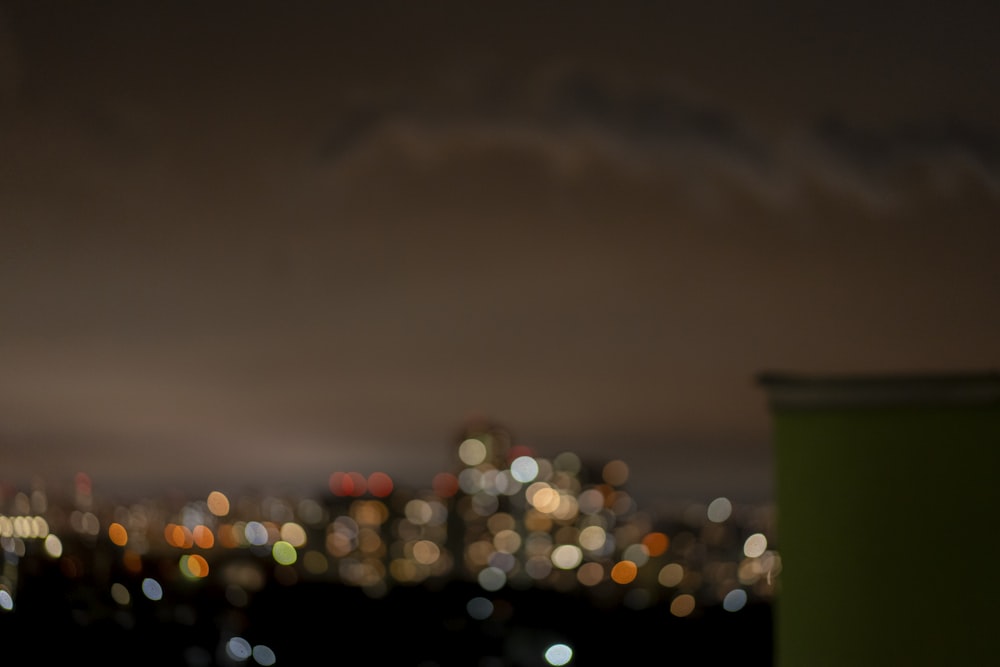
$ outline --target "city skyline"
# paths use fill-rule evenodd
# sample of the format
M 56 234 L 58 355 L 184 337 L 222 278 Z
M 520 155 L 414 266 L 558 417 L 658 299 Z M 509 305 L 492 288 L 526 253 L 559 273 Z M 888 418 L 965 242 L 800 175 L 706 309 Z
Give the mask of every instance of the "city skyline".
M 626 493 L 627 467 L 615 460 L 594 471 L 568 453 L 550 460 L 513 445 L 502 427 L 472 424 L 455 448 L 456 467 L 437 476 L 433 489 L 401 489 L 381 474 L 333 473 L 326 492 L 315 494 L 228 493 L 123 499 L 102 495 L 86 475 L 77 475 L 70 493 L 38 487 L 0 496 L 0 544 L 7 562 L 0 576 L 0 624 L 15 637 L 3 654 L 60 659 L 67 652 L 104 655 L 108 664 L 137 658 L 201 666 L 247 662 L 266 665 L 317 652 L 318 625 L 350 632 L 341 653 L 368 652 L 371 637 L 392 635 L 392 650 L 379 649 L 381 659 L 397 652 L 403 661 L 423 656 L 425 665 L 466 664 L 478 654 L 481 664 L 535 665 L 553 647 L 576 664 L 647 653 L 651 642 L 672 653 L 714 653 L 700 638 L 726 627 L 728 651 L 763 665 L 771 662 L 770 605 L 782 567 L 773 536 L 771 509 L 737 504 L 721 498 L 706 506 L 679 507 L 669 514 L 650 513 Z M 659 632 L 621 633 L 641 625 L 659 628 Z M 593 641 L 594 632 L 618 636 L 617 641 Z M 69 640 L 52 645 L 46 638 L 57 634 Z M 283 613 L 265 620 L 278 603 Z M 664 631 L 677 634 L 663 643 Z M 304 603 L 322 597 L 327 604 Z M 526 642 L 525 630 L 538 638 Z

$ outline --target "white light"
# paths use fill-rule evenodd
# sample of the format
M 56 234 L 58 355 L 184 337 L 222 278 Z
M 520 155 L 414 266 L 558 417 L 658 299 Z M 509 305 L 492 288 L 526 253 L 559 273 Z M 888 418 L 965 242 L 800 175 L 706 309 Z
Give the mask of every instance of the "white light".
M 247 660 L 253 653 L 250 643 L 245 639 L 241 637 L 233 637 L 226 643 L 226 652 L 229 657 L 240 662 Z
M 56 535 L 49 533 L 44 539 L 44 549 L 49 556 L 53 558 L 59 558 L 63 552 L 63 546 L 61 540 Z
M 507 583 L 507 577 L 504 571 L 496 567 L 490 566 L 480 571 L 478 578 L 478 582 L 483 589 L 490 591 L 496 591 L 501 589 Z
M 268 543 L 268 532 L 266 527 L 261 523 L 257 521 L 248 521 L 245 527 L 244 533 L 247 540 L 251 545 L 260 546 Z
M 554 644 L 547 648 L 544 655 L 545 659 L 550 665 L 557 666 L 565 665 L 571 661 L 573 656 L 573 650 L 566 644 L 559 643 Z
M 459 457 L 462 462 L 469 466 L 475 466 L 485 461 L 487 454 L 487 449 L 485 444 L 480 440 L 476 438 L 468 438 L 461 443 L 459 447 Z
M 257 645 L 253 647 L 252 656 L 257 663 L 264 666 L 274 665 L 276 661 L 276 657 L 274 651 L 269 647 L 265 645 Z
M 747 538 L 744 545 L 744 553 L 747 557 L 752 558 L 760 557 L 767 550 L 767 538 L 761 533 L 756 533 Z
M 607 533 L 603 527 L 596 525 L 592 525 L 581 530 L 578 539 L 579 544 L 584 548 L 591 551 L 595 551 L 603 547 L 607 539 Z
M 556 547 L 551 554 L 552 563 L 557 567 L 568 570 L 576 567 L 582 562 L 583 554 L 581 549 L 574 545 L 567 544 Z
M 707 508 L 707 516 L 709 520 L 716 523 L 720 523 L 725 521 L 730 517 L 732 510 L 731 502 L 726 497 L 719 497 L 712 501 Z
M 539 467 L 537 462 L 533 457 L 527 456 L 520 456 L 513 461 L 510 466 L 511 475 L 519 482 L 526 483 L 534 480 L 537 476 L 539 472 Z

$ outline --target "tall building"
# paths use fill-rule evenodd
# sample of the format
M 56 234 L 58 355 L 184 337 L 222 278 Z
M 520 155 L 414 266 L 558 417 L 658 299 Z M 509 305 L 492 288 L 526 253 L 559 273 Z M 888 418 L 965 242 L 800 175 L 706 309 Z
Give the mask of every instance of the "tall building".
M 776 652 L 778 667 L 987 665 L 996 664 L 995 629 L 1000 591 L 999 578 L 982 574 L 996 571 L 995 536 L 1000 495 L 1000 373 L 840 377 L 769 374 L 759 377 L 770 403 L 777 468 L 777 530 L 783 558 L 782 583 L 776 606 Z

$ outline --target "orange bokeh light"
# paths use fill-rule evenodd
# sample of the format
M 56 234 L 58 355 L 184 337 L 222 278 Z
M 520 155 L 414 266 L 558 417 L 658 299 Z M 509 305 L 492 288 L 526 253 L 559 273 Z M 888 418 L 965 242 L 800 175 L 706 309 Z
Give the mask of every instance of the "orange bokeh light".
M 647 549 L 650 556 L 653 557 L 659 556 L 666 552 L 669 547 L 669 537 L 665 534 L 661 532 L 651 532 L 642 539 L 642 543 Z
M 223 524 L 218 527 L 218 540 L 221 546 L 227 548 L 233 548 L 238 547 L 240 543 L 233 528 L 233 524 Z
M 134 574 L 141 572 L 142 568 L 142 559 L 139 553 L 132 550 L 126 550 L 124 553 L 122 558 L 125 569 Z
M 213 547 L 215 542 L 215 537 L 210 528 L 204 525 L 197 525 L 192 531 L 192 536 L 194 544 L 203 549 L 209 549 Z
M 128 536 L 126 528 L 121 524 L 116 522 L 110 524 L 108 528 L 108 534 L 111 541 L 118 546 L 125 546 L 128 541 Z
M 171 546 L 179 548 L 190 548 L 193 544 L 193 537 L 190 530 L 181 525 L 173 523 L 168 523 L 164 529 L 164 536 L 167 543 Z
M 615 564 L 612 569 L 610 575 L 612 580 L 619 584 L 626 584 L 630 583 L 636 578 L 638 571 L 637 565 L 633 561 L 624 560 Z
M 207 576 L 209 571 L 209 566 L 206 559 L 202 556 L 198 554 L 191 554 L 182 561 L 182 568 L 186 569 L 187 573 L 196 578 L 203 578 Z

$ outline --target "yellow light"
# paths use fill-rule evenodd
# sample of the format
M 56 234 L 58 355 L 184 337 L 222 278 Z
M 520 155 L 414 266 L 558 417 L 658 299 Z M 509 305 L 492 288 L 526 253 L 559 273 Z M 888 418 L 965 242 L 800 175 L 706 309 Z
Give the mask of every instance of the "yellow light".
M 277 540 L 272 547 L 272 556 L 276 562 L 282 565 L 290 565 L 296 562 L 297 558 L 297 552 L 294 546 L 287 542 L 282 540 Z

